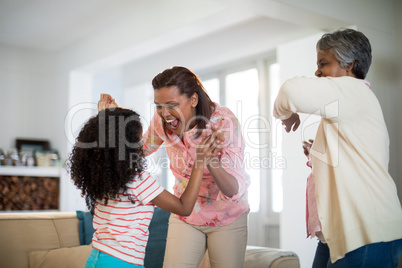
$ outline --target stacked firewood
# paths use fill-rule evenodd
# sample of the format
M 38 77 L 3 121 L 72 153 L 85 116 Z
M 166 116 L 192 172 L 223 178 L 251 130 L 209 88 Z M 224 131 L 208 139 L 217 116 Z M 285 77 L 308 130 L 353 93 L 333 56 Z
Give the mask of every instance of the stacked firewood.
M 0 176 L 0 210 L 4 211 L 11 210 L 54 210 L 59 208 L 59 178 L 43 177 L 33 177 L 11 176 Z

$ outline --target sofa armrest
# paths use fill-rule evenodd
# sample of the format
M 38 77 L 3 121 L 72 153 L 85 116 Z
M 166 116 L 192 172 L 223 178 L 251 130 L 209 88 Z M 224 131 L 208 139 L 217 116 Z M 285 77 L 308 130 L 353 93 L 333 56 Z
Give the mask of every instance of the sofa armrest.
M 274 248 L 251 246 L 247 246 L 246 251 L 244 268 L 300 268 L 300 263 L 298 257 L 294 252 Z M 208 250 L 198 268 L 210 268 Z
M 245 260 L 245 268 L 299 268 L 300 266 L 299 260 L 297 255 L 293 252 L 274 248 L 263 247 L 251 246 L 247 246 Z

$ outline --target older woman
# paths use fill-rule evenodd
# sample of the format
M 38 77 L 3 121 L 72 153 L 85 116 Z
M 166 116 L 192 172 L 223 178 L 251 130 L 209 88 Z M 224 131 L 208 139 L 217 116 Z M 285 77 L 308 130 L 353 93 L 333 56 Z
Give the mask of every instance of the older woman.
M 402 252 L 402 210 L 398 199 L 394 182 L 388 172 L 389 150 L 389 138 L 380 105 L 370 88 L 370 84 L 364 80 L 371 64 L 371 47 L 369 41 L 363 33 L 350 29 L 346 29 L 323 35 L 317 44 L 317 62 L 318 68 L 315 74 L 319 78 L 307 78 L 299 77 L 288 80 L 281 88 L 274 105 L 274 115 L 283 121 L 287 132 L 296 130 L 300 123 L 298 113 L 319 113 L 322 118 L 310 154 L 312 165 L 313 182 L 315 186 L 315 195 L 307 197 L 315 199 L 318 213 L 308 213 L 312 215 L 318 215 L 317 224 L 320 240 L 312 267 L 395 267 Z

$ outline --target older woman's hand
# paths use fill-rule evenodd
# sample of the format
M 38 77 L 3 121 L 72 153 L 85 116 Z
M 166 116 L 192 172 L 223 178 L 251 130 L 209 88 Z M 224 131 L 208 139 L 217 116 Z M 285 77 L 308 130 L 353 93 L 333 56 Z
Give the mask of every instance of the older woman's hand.
M 285 127 L 286 132 L 289 133 L 291 130 L 296 131 L 300 124 L 300 118 L 298 114 L 297 113 L 293 113 L 288 119 L 282 120 L 282 125 L 286 126 Z M 292 127 L 293 125 L 293 129 Z

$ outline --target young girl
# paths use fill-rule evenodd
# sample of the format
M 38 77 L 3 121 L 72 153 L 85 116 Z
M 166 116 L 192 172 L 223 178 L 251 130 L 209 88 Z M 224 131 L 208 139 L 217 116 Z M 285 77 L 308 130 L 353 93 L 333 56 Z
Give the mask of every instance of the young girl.
M 201 185 L 203 170 L 211 159 L 221 153 L 217 146 L 220 142 L 210 135 L 206 136 L 203 131 L 201 144 L 197 148 L 196 161 L 188 184 L 183 194 L 179 197 L 174 196 L 162 188 L 151 174 L 145 170 L 145 163 L 143 150 L 141 142 L 142 136 L 142 127 L 138 114 L 131 110 L 120 108 L 112 108 L 101 111 L 87 122 L 79 134 L 75 145 L 69 159 L 69 166 L 74 184 L 80 189 L 93 216 L 93 226 L 96 231 L 93 237 L 93 249 L 84 267 L 143 267 L 146 246 L 148 238 L 148 227 L 152 218 L 155 204 L 161 208 L 179 215 L 187 216 L 192 212 Z

